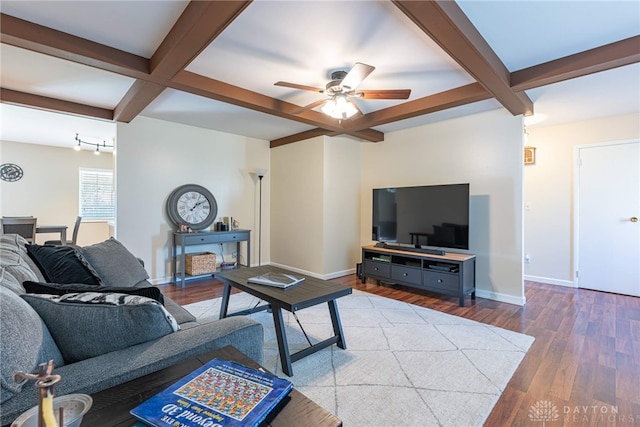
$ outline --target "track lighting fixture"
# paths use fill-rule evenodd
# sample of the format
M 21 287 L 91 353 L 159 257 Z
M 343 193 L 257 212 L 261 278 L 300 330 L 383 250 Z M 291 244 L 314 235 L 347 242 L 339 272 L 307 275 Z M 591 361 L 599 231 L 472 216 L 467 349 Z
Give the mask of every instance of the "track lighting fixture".
M 95 149 L 94 154 L 96 155 L 100 155 L 100 148 L 111 148 L 115 147 L 112 145 L 107 145 L 105 141 L 103 140 L 102 144 L 85 141 L 80 139 L 80 138 L 77 132 L 75 138 L 75 139 L 78 143 L 74 146 L 74 150 L 79 151 L 81 150 L 82 146 L 82 144 L 91 146 L 96 148 Z

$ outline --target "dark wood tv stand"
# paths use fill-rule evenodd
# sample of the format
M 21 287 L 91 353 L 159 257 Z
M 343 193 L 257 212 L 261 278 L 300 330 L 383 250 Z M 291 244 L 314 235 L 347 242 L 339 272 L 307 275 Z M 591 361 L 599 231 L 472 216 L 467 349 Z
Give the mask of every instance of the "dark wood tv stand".
M 472 254 L 467 254 L 447 252 L 443 255 L 426 254 L 402 250 L 382 248 L 371 245 L 362 247 L 362 284 L 369 278 L 399 284 L 458 297 L 460 306 L 464 307 L 466 295 L 471 295 L 471 299 L 475 299 L 475 264 L 476 256 Z

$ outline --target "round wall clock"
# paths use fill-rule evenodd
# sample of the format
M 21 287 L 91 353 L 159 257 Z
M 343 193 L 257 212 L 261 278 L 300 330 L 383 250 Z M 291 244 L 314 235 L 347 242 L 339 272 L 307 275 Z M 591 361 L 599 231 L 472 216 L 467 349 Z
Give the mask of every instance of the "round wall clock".
M 201 230 L 211 226 L 217 215 L 217 203 L 211 192 L 202 186 L 194 184 L 188 184 L 176 188 L 169 196 L 167 202 L 167 210 L 169 218 L 176 226 L 185 225 L 189 226 L 192 230 Z
M 17 181 L 23 177 L 23 172 L 22 168 L 15 164 L 9 163 L 5 163 L 0 166 L 0 179 L 5 181 L 12 182 Z

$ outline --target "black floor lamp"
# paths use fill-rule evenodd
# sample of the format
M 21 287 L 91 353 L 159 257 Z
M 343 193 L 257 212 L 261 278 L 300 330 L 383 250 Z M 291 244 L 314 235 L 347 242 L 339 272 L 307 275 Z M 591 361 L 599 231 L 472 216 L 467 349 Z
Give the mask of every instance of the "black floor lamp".
M 268 170 L 264 169 L 256 169 L 255 172 L 259 179 L 259 187 L 260 185 L 259 194 L 259 238 L 258 247 L 259 267 L 261 264 L 261 249 L 262 227 L 261 221 L 262 213 L 262 180 Z

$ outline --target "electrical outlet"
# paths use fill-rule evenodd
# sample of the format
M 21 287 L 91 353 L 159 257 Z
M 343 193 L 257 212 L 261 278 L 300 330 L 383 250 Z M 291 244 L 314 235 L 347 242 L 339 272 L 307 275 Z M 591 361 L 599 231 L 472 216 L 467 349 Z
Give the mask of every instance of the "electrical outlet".
M 531 262 L 531 258 L 530 254 L 525 254 L 524 259 L 524 263 L 526 264 L 530 264 Z

